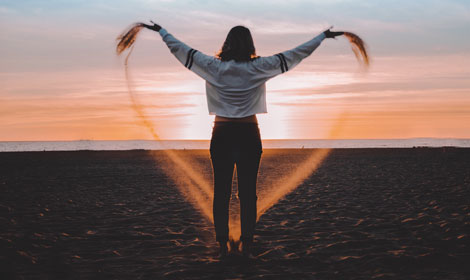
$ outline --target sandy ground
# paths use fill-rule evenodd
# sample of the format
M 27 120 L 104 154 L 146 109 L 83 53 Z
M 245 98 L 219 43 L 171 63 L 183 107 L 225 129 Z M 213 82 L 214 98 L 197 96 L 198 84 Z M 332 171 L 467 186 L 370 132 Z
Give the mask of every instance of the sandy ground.
M 44 152 L 0 153 L 0 279 L 287 279 L 469 279 L 470 187 L 470 149 L 454 148 L 417 148 L 413 149 L 340 149 L 332 151 L 321 167 L 297 188 L 265 213 L 258 221 L 253 260 L 233 256 L 221 261 L 216 256 L 217 249 L 212 226 L 188 203 L 148 151 L 98 152 Z M 310 154 L 312 150 L 264 150 L 259 179 L 260 194 L 273 184 L 272 175 L 290 171 Z M 201 175 L 210 180 L 212 175 L 208 151 L 183 151 L 202 165 Z M 162 151 L 155 155 L 165 158 Z

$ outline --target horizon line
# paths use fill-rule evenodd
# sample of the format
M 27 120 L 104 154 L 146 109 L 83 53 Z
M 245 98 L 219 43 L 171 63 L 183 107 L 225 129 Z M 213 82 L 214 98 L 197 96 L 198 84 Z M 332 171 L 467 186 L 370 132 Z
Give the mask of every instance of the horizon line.
M 408 138 L 295 138 L 288 138 L 278 139 L 274 138 L 262 139 L 262 141 L 353 141 L 362 140 L 360 141 L 369 140 L 373 141 L 382 140 L 412 140 L 425 139 L 448 140 L 470 140 L 470 138 L 436 137 L 410 137 Z M 149 141 L 153 142 L 170 141 L 211 141 L 211 139 L 159 139 L 157 140 L 153 139 L 77 139 L 73 140 L 0 140 L 0 143 L 11 142 L 73 142 L 110 141 Z

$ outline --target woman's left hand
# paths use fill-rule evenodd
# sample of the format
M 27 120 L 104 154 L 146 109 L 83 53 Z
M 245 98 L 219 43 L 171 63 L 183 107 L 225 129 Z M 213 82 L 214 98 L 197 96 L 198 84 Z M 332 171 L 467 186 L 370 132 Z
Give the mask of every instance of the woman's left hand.
M 328 38 L 335 38 L 336 36 L 340 36 L 344 34 L 344 32 L 334 32 L 329 30 L 331 29 L 326 29 L 328 30 L 324 31 L 324 33 L 327 39 Z

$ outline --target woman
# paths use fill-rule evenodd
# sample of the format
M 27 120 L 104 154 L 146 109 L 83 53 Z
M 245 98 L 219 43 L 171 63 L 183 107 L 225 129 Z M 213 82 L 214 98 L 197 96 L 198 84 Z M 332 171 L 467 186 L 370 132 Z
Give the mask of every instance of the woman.
M 158 32 L 173 54 L 184 66 L 195 73 L 206 81 L 206 94 L 209 113 L 215 116 L 210 147 L 210 152 L 214 175 L 214 189 L 213 212 L 216 239 L 219 243 L 221 256 L 227 255 L 229 205 L 234 167 L 236 165 L 237 169 L 240 206 L 242 253 L 247 257 L 250 253 L 257 216 L 256 201 L 256 181 L 262 151 L 262 147 L 256 114 L 261 113 L 267 113 L 266 104 L 266 91 L 265 84 L 267 80 L 292 69 L 315 50 L 325 38 L 333 38 L 344 33 L 327 30 L 314 38 L 295 48 L 272 56 L 264 57 L 257 56 L 250 31 L 246 27 L 236 26 L 231 29 L 220 51 L 216 57 L 206 55 L 184 44 L 158 25 L 144 25 L 150 29 Z

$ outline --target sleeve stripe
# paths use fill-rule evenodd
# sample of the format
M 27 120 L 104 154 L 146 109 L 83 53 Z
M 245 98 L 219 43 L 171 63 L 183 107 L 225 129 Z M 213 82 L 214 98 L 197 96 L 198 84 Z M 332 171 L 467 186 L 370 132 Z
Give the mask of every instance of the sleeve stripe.
M 283 74 L 285 72 L 284 67 L 284 62 L 281 57 L 280 54 L 276 54 L 277 58 L 278 57 L 280 61 L 281 70 Z
M 280 55 L 284 63 L 285 71 L 288 71 L 288 68 L 287 63 L 285 57 L 281 52 Z
M 195 54 L 197 51 L 198 50 L 194 50 L 191 54 L 190 57 L 190 61 L 188 67 L 188 69 L 191 69 L 194 59 L 193 58 Z
M 194 49 L 190 49 L 187 55 L 187 59 L 185 64 L 185 68 L 186 66 L 187 68 L 190 61 L 190 57 L 192 56 L 193 51 L 195 51 Z

